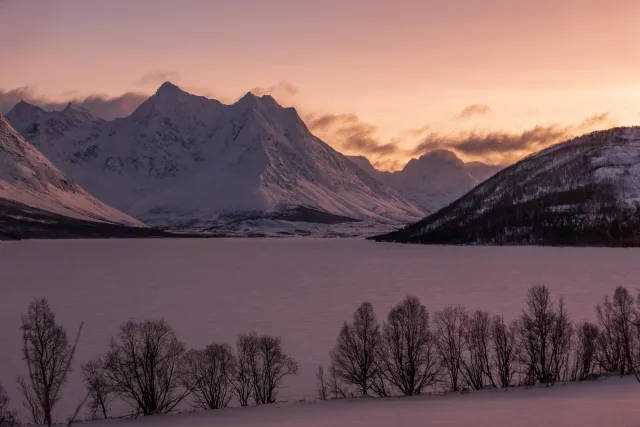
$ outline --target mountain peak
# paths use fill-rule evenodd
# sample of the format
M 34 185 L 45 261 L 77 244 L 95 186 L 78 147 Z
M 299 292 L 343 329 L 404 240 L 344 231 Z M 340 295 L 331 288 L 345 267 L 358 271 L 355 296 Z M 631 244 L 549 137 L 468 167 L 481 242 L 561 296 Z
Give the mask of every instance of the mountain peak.
M 283 108 L 271 95 L 266 95 L 258 96 L 251 92 L 247 92 L 243 97 L 238 100 L 236 104 L 241 105 L 256 107 L 260 107 L 261 106 L 271 108 L 275 107 L 278 108 Z
M 462 167 L 464 166 L 464 162 L 452 151 L 443 149 L 438 149 L 427 152 L 418 158 L 413 158 L 405 165 L 404 170 L 418 169 L 422 169 L 426 167 L 430 168 L 447 166 Z
M 63 111 L 65 113 L 79 113 L 93 117 L 92 113 L 89 110 L 82 106 L 69 102 Z
M 436 149 L 426 153 L 421 156 L 420 155 L 420 159 L 428 159 L 426 158 L 438 159 L 444 161 L 452 162 L 456 162 L 460 161 L 459 157 L 452 151 L 444 149 Z
M 19 102 L 5 115 L 5 119 L 10 122 L 15 129 L 22 131 L 29 125 L 36 121 L 40 115 L 44 113 L 43 109 L 35 105 L 33 105 L 23 100 Z
M 16 115 L 16 114 L 21 115 L 27 113 L 37 113 L 45 110 L 40 107 L 29 103 L 23 100 L 22 100 L 15 105 L 7 114 L 7 116 Z
M 174 94 L 178 94 L 185 93 L 184 91 L 177 86 L 172 83 L 167 81 L 168 82 L 165 82 L 160 86 L 156 92 L 157 95 Z

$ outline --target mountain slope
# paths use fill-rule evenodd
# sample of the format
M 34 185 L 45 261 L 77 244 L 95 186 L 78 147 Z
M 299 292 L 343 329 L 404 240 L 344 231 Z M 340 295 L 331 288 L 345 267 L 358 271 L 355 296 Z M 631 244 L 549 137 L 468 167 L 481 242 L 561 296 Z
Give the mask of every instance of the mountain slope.
M 232 105 L 189 94 L 166 82 L 129 117 L 107 122 L 84 116 L 68 129 L 58 123 L 70 124 L 63 112 L 39 113 L 23 105 L 7 114 L 9 120 L 19 123 L 24 135 L 63 171 L 98 198 L 150 225 L 183 230 L 202 230 L 223 225 L 230 217 L 272 213 L 302 207 L 350 219 L 404 222 L 419 219 L 425 212 L 418 204 L 406 200 L 395 191 L 363 171 L 345 157 L 311 134 L 294 109 L 280 107 L 271 96 L 256 97 L 250 93 Z M 61 133 L 50 130 L 53 123 Z
M 498 173 L 455 202 L 421 221 L 397 231 L 373 238 L 379 241 L 387 241 L 438 244 L 508 244 L 640 246 L 640 127 L 614 129 L 592 133 L 557 145 L 530 156 Z
M 408 162 L 402 170 L 393 172 L 385 172 L 376 170 L 366 157 L 360 156 L 348 157 L 365 171 L 388 185 L 409 199 L 414 201 L 429 212 L 434 212 L 450 203 L 470 190 L 478 184 L 496 173 L 501 167 L 477 162 L 465 163 L 452 152 L 447 150 L 434 150 Z
M 19 206 L 59 216 L 78 220 L 131 227 L 145 227 L 142 223 L 98 201 L 57 169 L 32 145 L 25 141 L 9 124 L 4 118 L 0 115 L 0 199 L 5 207 L 11 205 L 14 212 Z M 9 218 L 18 219 L 19 214 L 9 215 L 3 209 L 3 223 L 8 223 Z

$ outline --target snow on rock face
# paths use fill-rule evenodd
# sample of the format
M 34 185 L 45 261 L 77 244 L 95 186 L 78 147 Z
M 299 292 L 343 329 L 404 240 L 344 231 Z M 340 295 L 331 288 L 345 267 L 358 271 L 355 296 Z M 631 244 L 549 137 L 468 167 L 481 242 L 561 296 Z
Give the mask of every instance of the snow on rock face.
M 455 202 L 416 224 L 385 236 L 380 236 L 378 240 L 431 243 L 536 244 L 640 246 L 640 126 L 595 132 L 553 146 L 528 157 L 498 173 Z
M 25 205 L 73 218 L 92 221 L 105 222 L 140 227 L 145 226 L 138 221 L 114 209 L 95 199 L 61 172 L 35 148 L 21 137 L 0 114 L 0 198 L 21 203 Z
M 29 123 L 24 112 L 11 110 L 8 120 L 19 122 L 24 135 L 44 152 L 53 163 L 91 193 L 113 206 L 151 225 L 181 229 L 206 228 L 224 214 L 240 212 L 269 212 L 297 206 L 307 207 L 357 219 L 404 222 L 414 221 L 424 215 L 424 209 L 363 171 L 345 157 L 311 134 L 294 109 L 281 107 L 271 96 L 258 97 L 249 93 L 232 105 L 186 93 L 173 84 L 165 83 L 129 117 L 108 122 L 84 116 L 72 126 L 51 128 L 54 123 L 70 124 L 62 112 L 30 112 L 34 122 Z
M 452 152 L 447 150 L 434 150 L 416 159 L 411 159 L 402 170 L 394 172 L 382 172 L 374 168 L 366 157 L 360 156 L 349 156 L 351 160 L 371 175 L 382 181 L 411 200 L 416 202 L 429 212 L 434 212 L 452 202 L 498 171 L 502 167 L 489 165 L 479 162 L 465 163 Z

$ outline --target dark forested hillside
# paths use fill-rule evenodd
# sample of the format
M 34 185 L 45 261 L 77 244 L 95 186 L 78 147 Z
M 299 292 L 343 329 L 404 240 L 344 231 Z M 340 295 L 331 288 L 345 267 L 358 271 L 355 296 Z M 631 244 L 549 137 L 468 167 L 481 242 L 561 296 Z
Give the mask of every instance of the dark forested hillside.
M 420 221 L 397 231 L 372 238 L 379 241 L 432 244 L 467 244 L 500 245 L 519 244 L 586 246 L 640 246 L 640 127 L 630 128 L 618 128 L 589 134 L 557 145 L 530 156 L 500 172 L 448 206 Z
M 41 239 L 70 238 L 129 238 L 152 237 L 171 237 L 176 235 L 149 228 L 124 226 L 120 224 L 83 220 L 64 216 L 25 205 L 18 202 L 0 198 L 0 240 Z

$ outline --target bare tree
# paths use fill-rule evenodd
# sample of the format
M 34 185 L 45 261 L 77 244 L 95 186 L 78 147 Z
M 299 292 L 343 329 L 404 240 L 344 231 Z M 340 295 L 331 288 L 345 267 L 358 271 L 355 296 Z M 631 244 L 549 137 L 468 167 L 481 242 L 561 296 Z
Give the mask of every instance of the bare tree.
M 233 386 L 238 403 L 242 406 L 248 406 L 253 390 L 253 372 L 257 357 L 257 341 L 254 335 L 241 334 L 238 337 L 236 345 L 237 352 L 236 367 L 233 378 Z
M 613 298 L 605 297 L 602 303 L 596 307 L 596 313 L 601 332 L 599 343 L 599 361 L 604 371 L 617 371 L 624 375 L 634 370 L 633 348 L 636 340 L 633 333 L 633 326 L 637 313 L 633 299 L 627 289 L 620 286 L 614 292 Z
M 92 419 L 108 418 L 108 407 L 115 397 L 113 386 L 110 382 L 104 368 L 104 361 L 101 359 L 87 362 L 81 367 L 84 382 L 89 396 L 89 408 Z
M 298 364 L 294 359 L 286 355 L 283 351 L 280 337 L 264 335 L 260 336 L 253 334 L 241 334 L 238 339 L 238 371 L 241 372 L 242 381 L 238 381 L 241 374 L 236 374 L 235 386 L 241 405 L 246 407 L 247 398 L 252 397 L 256 404 L 267 404 L 276 403 L 278 393 L 281 388 L 284 378 L 290 375 L 298 375 Z
M 110 346 L 106 356 L 104 366 L 107 379 L 111 383 L 116 394 L 135 409 L 139 413 L 146 415 L 170 412 L 189 394 L 189 390 L 182 388 L 179 379 L 179 373 L 185 350 L 184 344 L 178 340 L 172 327 L 165 320 L 151 320 L 137 321 L 131 320 L 124 323 L 116 336 L 111 339 Z
M 620 370 L 622 355 L 621 343 L 618 337 L 618 329 L 615 324 L 616 322 L 611 303 L 608 297 L 605 297 L 603 303 L 596 306 L 596 314 L 599 326 L 597 359 L 599 365 L 604 372 L 614 372 Z
M 228 406 L 233 396 L 232 380 L 235 369 L 234 356 L 231 347 L 225 344 L 212 343 L 203 350 L 191 350 L 186 353 L 183 370 L 181 374 L 184 387 L 193 391 L 194 400 L 192 404 L 193 408 L 208 409 L 221 409 Z
M 496 316 L 492 319 L 490 334 L 492 345 L 492 364 L 496 372 L 499 387 L 506 388 L 510 387 L 517 371 L 517 362 L 519 355 L 519 350 L 517 340 L 517 328 L 515 322 L 507 326 L 502 316 Z
M 324 371 L 324 367 L 321 365 L 319 365 L 316 372 L 316 387 L 317 395 L 318 399 L 323 400 L 328 400 L 329 396 L 329 386 L 330 388 L 329 380 L 326 376 Z
M 597 326 L 588 322 L 584 322 L 577 326 L 576 335 L 576 343 L 574 349 L 574 354 L 573 358 L 574 363 L 572 377 L 573 381 L 581 381 L 587 379 L 595 370 L 597 361 L 598 339 L 600 332 Z
M 465 341 L 466 353 L 462 363 L 463 368 L 462 371 L 465 382 L 469 388 L 477 390 L 482 389 L 487 381 L 493 386 L 496 386 L 493 376 L 492 360 L 490 357 L 490 322 L 489 313 L 478 310 L 472 315 L 467 317 L 465 324 Z
M 388 380 L 386 375 L 382 370 L 380 362 L 379 363 L 380 351 L 376 355 L 376 369 L 372 373 L 370 384 L 370 389 L 376 396 L 381 397 L 385 397 L 392 396 L 393 393 L 392 388 L 392 384 Z
M 9 408 L 9 397 L 4 388 L 0 383 L 0 427 L 5 427 L 18 426 L 19 422 L 16 411 Z
M 331 366 L 329 373 L 328 382 L 329 380 L 329 391 L 332 399 L 343 399 L 348 397 L 348 393 L 346 389 L 343 384 L 341 384 L 336 373 L 335 369 Z
M 554 318 L 554 322 L 551 337 L 551 372 L 553 381 L 566 380 L 569 374 L 569 360 L 571 352 L 571 346 L 573 335 L 573 326 L 565 307 L 564 300 L 560 297 Z
M 257 404 L 267 404 L 276 403 L 279 391 L 282 387 L 282 383 L 285 377 L 298 374 L 298 365 L 295 360 L 283 352 L 281 338 L 273 336 L 264 335 L 258 337 L 257 349 L 258 347 L 257 368 L 253 370 L 254 396 Z
M 465 348 L 465 326 L 467 314 L 464 308 L 460 306 L 449 306 L 438 312 L 437 311 L 434 317 L 436 328 L 436 347 L 441 361 L 446 371 L 448 378 L 448 386 L 453 391 L 459 391 L 461 386 L 463 359 Z
M 18 382 L 25 400 L 25 405 L 30 412 L 35 424 L 42 423 L 51 426 L 53 422 L 52 413 L 54 407 L 60 399 L 62 386 L 66 383 L 77 344 L 82 328 L 82 323 L 73 345 L 69 342 L 65 328 L 56 323 L 55 315 L 49 305 L 47 299 L 35 299 L 29 306 L 27 315 L 22 317 L 23 359 L 28 367 L 28 378 L 19 377 Z
M 521 349 L 522 362 L 526 372 L 524 382 L 528 384 L 554 382 L 562 379 L 566 369 L 572 334 L 572 326 L 561 298 L 557 306 L 552 302 L 548 288 L 542 284 L 530 288 L 527 295 L 527 309 L 523 311 L 519 322 L 518 331 Z
M 367 395 L 370 389 L 377 370 L 375 358 L 380 346 L 380 330 L 376 320 L 372 303 L 365 302 L 355 311 L 352 324 L 345 322 L 339 334 L 335 348 L 330 352 L 332 368 L 340 382 L 357 387 L 360 395 Z
M 382 329 L 382 343 L 379 357 L 380 371 L 386 379 L 404 395 L 409 396 L 421 394 L 426 388 L 434 384 L 437 378 L 438 366 L 434 338 L 430 330 L 428 311 L 416 296 L 408 296 L 389 312 L 387 320 Z

